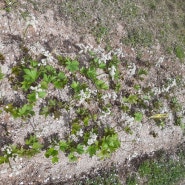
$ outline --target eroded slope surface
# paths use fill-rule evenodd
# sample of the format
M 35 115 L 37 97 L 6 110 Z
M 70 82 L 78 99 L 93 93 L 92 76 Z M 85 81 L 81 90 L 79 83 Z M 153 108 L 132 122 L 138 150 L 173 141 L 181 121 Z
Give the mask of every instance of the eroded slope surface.
M 100 1 L 96 3 L 84 1 L 32 1 L 17 0 L 0 2 L 0 58 L 2 78 L 0 82 L 0 145 L 1 149 L 0 184 L 44 184 L 66 180 L 79 175 L 83 172 L 88 173 L 89 169 L 116 163 L 120 164 L 138 155 L 162 149 L 172 148 L 184 140 L 184 114 L 185 98 L 184 83 L 185 77 L 184 54 L 184 44 L 185 40 L 184 33 L 183 12 L 184 2 L 162 1 L 163 7 L 157 0 L 152 3 L 146 0 L 132 3 L 128 1 Z M 171 20 L 174 15 L 178 18 L 176 22 Z

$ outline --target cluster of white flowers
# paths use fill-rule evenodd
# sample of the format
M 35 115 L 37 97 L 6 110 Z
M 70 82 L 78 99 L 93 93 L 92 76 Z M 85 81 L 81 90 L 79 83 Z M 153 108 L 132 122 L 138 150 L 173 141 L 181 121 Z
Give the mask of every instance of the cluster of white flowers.
M 113 54 L 117 56 L 117 57 L 121 57 L 121 58 L 125 57 L 124 52 L 123 54 L 122 48 L 117 48 L 117 50 L 116 48 L 114 52 L 113 50 Z
M 105 63 L 110 60 L 112 59 L 112 53 L 110 52 L 106 54 L 105 53 L 101 53 L 99 60 L 99 63 L 104 62 Z
M 90 135 L 90 136 L 87 143 L 88 145 L 92 145 L 94 142 L 95 144 L 95 142 L 97 139 L 97 135 L 96 134 L 91 132 Z
M 172 79 L 171 83 L 166 87 L 163 85 L 162 88 L 158 87 L 153 87 L 152 89 L 152 93 L 153 91 L 155 95 L 157 95 L 164 92 L 169 92 L 169 90 L 173 87 L 177 86 L 176 79 Z
M 116 72 L 116 68 L 113 64 L 110 68 L 108 68 L 110 76 L 111 76 L 112 80 L 114 80 Z
M 108 109 L 105 111 L 101 110 L 99 111 L 103 114 L 98 118 L 101 120 L 102 120 L 107 117 L 107 116 L 111 114 L 111 112 L 110 108 L 106 108 Z
M 51 62 L 55 59 L 54 58 L 51 53 L 47 50 L 48 51 L 45 50 L 41 52 L 43 53 L 42 54 L 47 57 L 47 61 Z
M 129 71 L 128 69 L 128 75 L 131 76 L 135 75 L 136 71 L 136 67 L 135 63 L 133 63 L 128 66 Z
M 81 50 L 80 49 L 79 54 L 86 53 L 94 48 L 93 47 L 92 45 L 91 45 L 77 44 L 78 48 L 79 46 Z
M 7 154 L 11 154 L 12 152 L 12 148 L 10 146 L 4 145 L 1 149 L 2 152 L 6 152 Z
M 37 92 L 41 92 L 42 91 L 41 86 L 39 83 L 38 86 L 33 87 L 32 85 L 30 88 L 30 89 L 36 91 Z
M 101 98 L 105 101 L 107 99 L 113 99 L 111 100 L 115 101 L 117 97 L 117 94 L 113 91 L 112 93 L 108 93 L 103 95 Z
M 38 22 L 35 17 L 34 15 L 31 15 L 30 14 L 29 19 L 26 23 L 26 25 L 27 27 L 31 25 L 35 30 L 36 32 L 37 28 Z
M 82 91 L 81 89 L 79 95 L 80 99 L 79 104 L 85 103 L 84 102 L 85 100 L 89 98 L 90 98 L 91 94 L 91 92 L 87 87 L 84 92 L 83 88 Z
M 30 89 L 36 92 L 36 99 L 38 99 L 39 98 L 38 93 L 43 91 L 43 89 L 42 89 L 40 84 L 37 85 L 39 86 L 32 87 L 34 86 L 30 86 Z
M 71 139 L 76 142 L 78 142 L 78 138 L 75 134 L 71 134 L 73 135 L 70 135 L 70 139 Z
M 82 129 L 78 130 L 80 131 L 77 131 L 76 135 L 82 137 L 84 133 Z
M 87 88 L 91 95 L 97 95 L 97 89 L 92 90 Z
M 41 61 L 42 62 L 37 65 L 39 66 L 43 65 L 41 66 L 46 66 L 47 64 L 47 60 L 46 59 L 42 59 Z
M 49 62 L 51 62 L 55 60 L 55 59 L 52 55 L 48 50 L 44 50 L 46 49 L 38 42 L 34 44 L 35 45 L 30 46 L 30 50 L 32 53 L 32 54 L 36 55 L 43 54 L 46 58 L 47 59 L 42 59 L 41 62 L 40 66 L 41 65 L 46 65 L 47 60 Z
M 103 62 L 105 63 L 113 58 L 111 57 L 115 55 L 118 57 L 124 57 L 124 53 L 122 52 L 122 48 L 118 48 L 107 53 L 106 53 L 105 49 L 103 49 L 100 45 L 96 48 L 95 48 L 91 45 L 77 44 L 77 46 L 79 46 L 81 50 L 80 51 L 79 53 L 82 54 L 82 53 L 86 53 L 90 51 L 91 51 L 96 54 L 99 58 L 99 63 Z
M 123 113 L 121 119 L 122 120 L 126 123 L 124 124 L 130 124 L 134 123 L 134 118 L 130 116 L 126 113 Z

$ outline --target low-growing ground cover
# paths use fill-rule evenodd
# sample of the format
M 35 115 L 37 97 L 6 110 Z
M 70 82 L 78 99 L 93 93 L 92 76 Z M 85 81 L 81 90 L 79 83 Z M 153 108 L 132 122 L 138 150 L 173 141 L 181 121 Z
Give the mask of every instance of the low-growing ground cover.
M 69 179 L 74 175 L 78 176 L 83 172 L 89 171 L 93 167 L 104 165 L 112 162 L 121 163 L 143 153 L 148 153 L 163 148 L 174 147 L 177 143 L 185 141 L 183 134 L 185 129 L 184 114 L 184 60 L 185 56 L 184 49 L 184 2 L 167 0 L 161 2 L 144 0 L 139 2 L 121 1 L 55 1 L 51 2 L 47 0 L 37 1 L 9 1 L 0 2 L 1 14 L 0 61 L 1 65 L 0 76 L 0 114 L 1 123 L 0 146 L 1 182 L 10 177 L 9 184 L 32 183 L 54 183 L 57 178 L 61 180 Z M 104 174 L 104 179 L 108 179 L 107 183 L 118 183 L 117 175 L 113 175 L 110 179 Z M 144 164 L 150 172 L 149 165 L 153 166 L 152 161 Z M 34 181 L 30 174 L 39 173 L 40 177 L 35 177 Z M 28 175 L 20 177 L 26 170 Z M 97 183 L 101 182 L 101 178 L 97 177 Z M 176 163 L 170 164 L 176 168 Z M 88 183 L 93 184 L 90 179 Z

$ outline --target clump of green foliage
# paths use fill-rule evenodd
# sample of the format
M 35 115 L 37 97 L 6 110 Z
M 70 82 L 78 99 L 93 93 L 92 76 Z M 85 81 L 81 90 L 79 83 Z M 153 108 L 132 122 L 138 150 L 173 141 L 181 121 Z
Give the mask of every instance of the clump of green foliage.
M 162 185 L 160 184 L 167 185 L 173 185 L 185 178 L 185 167 L 184 162 L 185 156 L 182 149 L 182 151 L 177 154 L 173 154 L 173 155 L 177 155 L 178 160 L 176 159 L 171 158 L 164 153 L 158 157 L 153 159 L 148 159 L 142 162 L 139 166 L 137 173 L 136 173 L 132 175 L 127 178 L 127 185 L 134 185 L 139 184 L 144 181 L 146 184 L 151 185 L 157 184 Z
M 102 114 L 106 114 L 111 108 L 111 104 L 105 104 L 101 102 L 99 106 L 100 110 L 95 114 L 90 111 L 89 108 L 86 108 L 82 105 L 75 105 L 80 101 L 85 101 L 88 103 L 92 101 L 102 101 L 101 97 L 109 90 L 109 82 L 100 79 L 97 71 L 100 70 L 104 73 L 109 75 L 112 83 L 116 83 L 119 79 L 119 71 L 118 67 L 119 63 L 119 59 L 115 57 L 106 64 L 95 57 L 90 60 L 90 67 L 80 66 L 80 64 L 77 60 L 73 60 L 69 58 L 65 58 L 61 56 L 57 56 L 59 66 L 56 68 L 44 62 L 33 59 L 28 55 L 26 49 L 24 60 L 13 67 L 10 75 L 9 76 L 9 80 L 14 89 L 22 92 L 25 98 L 22 103 L 14 102 L 10 102 L 4 106 L 4 110 L 15 118 L 20 118 L 23 120 L 27 120 L 35 115 L 34 108 L 39 98 L 42 102 L 39 107 L 40 109 L 39 114 L 46 116 L 54 116 L 55 119 L 59 119 L 64 111 L 68 112 L 70 109 L 74 109 L 76 113 L 76 117 L 68 123 L 70 127 L 70 131 L 65 139 L 54 143 L 46 149 L 45 155 L 47 158 L 51 157 L 53 163 L 58 162 L 59 158 L 58 157 L 59 151 L 63 151 L 70 161 L 76 161 L 82 153 L 87 153 L 91 156 L 96 155 L 103 159 L 108 157 L 120 147 L 120 143 L 118 135 L 114 129 L 105 124 L 103 124 L 99 118 Z M 28 144 L 33 144 L 32 149 L 39 148 L 35 151 L 27 150 L 15 147 L 12 150 L 12 154 L 8 158 L 13 156 L 15 154 L 24 154 L 37 152 L 41 147 L 34 136 Z M 52 86 L 53 90 L 58 90 L 59 94 L 67 85 L 70 91 L 69 99 L 67 101 L 63 101 L 61 97 L 52 96 L 48 94 L 48 90 L 49 86 Z M 114 73 L 110 75 L 109 71 L 112 66 L 114 67 Z M 86 81 L 90 81 L 91 86 L 94 86 L 92 91 Z M 87 80 L 78 79 L 77 75 L 80 75 Z M 112 88 L 116 89 L 116 85 Z M 7 158 L 4 162 L 8 162 Z
M 24 156 L 30 157 L 40 152 L 43 147 L 43 145 L 39 142 L 38 138 L 34 135 L 31 135 L 30 137 L 25 140 L 25 144 L 23 145 L 12 145 L 4 147 L 3 149 L 1 148 L 0 164 L 7 163 L 11 166 L 10 162 L 10 158 L 11 158 L 15 159 L 18 155 L 19 157 Z

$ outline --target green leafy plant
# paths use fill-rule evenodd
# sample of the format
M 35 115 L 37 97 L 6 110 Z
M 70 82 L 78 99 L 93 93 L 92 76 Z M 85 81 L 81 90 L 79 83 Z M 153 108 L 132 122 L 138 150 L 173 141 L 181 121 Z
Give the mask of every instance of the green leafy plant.
M 30 87 L 32 83 L 34 83 L 37 79 L 39 76 L 37 69 L 24 69 L 24 73 L 25 73 L 23 77 L 24 77 L 24 81 L 22 82 L 22 86 L 23 90 L 27 91 Z
M 99 89 L 108 90 L 109 88 L 109 87 L 104 81 L 100 80 L 96 80 L 95 83 L 95 84 L 98 90 Z
M 79 69 L 79 62 L 74 60 L 75 61 L 70 61 L 69 59 L 66 63 L 67 67 L 68 70 L 73 73 L 74 72 L 78 71 Z
M 5 5 L 4 9 L 8 12 L 10 12 L 17 2 L 16 0 L 5 0 L 4 3 L 5 1 Z
M 95 67 L 85 68 L 84 67 L 81 69 L 82 75 L 83 73 L 86 77 L 87 75 L 87 78 L 91 79 L 94 83 L 95 82 L 97 78 L 96 69 Z
M 134 115 L 134 117 L 135 121 L 140 122 L 142 121 L 143 115 L 141 112 L 136 112 Z
M 107 67 L 104 62 L 100 62 L 98 58 L 92 59 L 89 67 L 83 67 L 80 69 L 78 61 L 60 56 L 58 56 L 59 63 L 62 64 L 61 68 L 59 69 L 47 64 L 42 65 L 41 61 L 34 60 L 29 57 L 24 59 L 24 62 L 13 67 L 12 72 L 9 79 L 11 80 L 13 86 L 22 91 L 25 96 L 25 104 L 21 105 L 17 105 L 16 103 L 9 104 L 3 109 L 15 118 L 21 117 L 21 118 L 25 119 L 29 118 L 35 114 L 33 105 L 35 107 L 38 98 L 44 99 L 40 105 L 40 109 L 39 114 L 46 116 L 51 115 L 58 119 L 62 114 L 64 108 L 68 112 L 72 106 L 73 107 L 77 116 L 69 123 L 70 127 L 70 133 L 67 134 L 65 139 L 51 144 L 46 150 L 45 155 L 48 159 L 51 157 L 53 164 L 59 161 L 58 154 L 59 156 L 59 151 L 63 151 L 70 161 L 76 161 L 81 154 L 88 153 L 91 157 L 97 153 L 102 158 L 108 157 L 120 147 L 120 142 L 117 134 L 113 128 L 108 128 L 104 126 L 99 127 L 96 122 L 101 111 L 106 112 L 111 108 L 110 103 L 106 104 L 102 103 L 100 107 L 101 110 L 95 114 L 86 108 L 76 105 L 79 100 L 79 95 L 82 99 L 87 96 L 87 104 L 92 100 L 91 93 L 93 97 L 99 101 L 101 100 L 102 92 L 109 89 L 108 82 L 107 83 L 97 78 L 97 69 L 99 68 L 106 73 Z M 15 146 L 13 151 L 17 154 L 30 156 L 34 155 L 42 149 L 42 145 L 40 144 L 35 136 L 31 136 L 26 142 L 24 146 L 22 147 Z M 47 90 L 50 85 L 54 88 L 60 89 L 65 87 L 67 83 L 72 90 L 71 99 L 65 102 L 57 97 L 48 96 Z M 78 71 L 86 79 L 90 79 L 95 89 L 92 93 L 91 90 L 83 79 L 78 80 L 74 73 Z M 73 73 L 69 82 L 66 74 L 60 69 L 65 68 L 69 72 Z M 117 66 L 119 62 L 116 57 L 108 63 L 111 65 Z
M 174 51 L 176 56 L 180 59 L 181 59 L 185 58 L 185 52 L 183 47 L 179 45 L 175 47 Z
M 138 96 L 133 94 L 133 96 L 131 93 L 131 96 L 130 94 L 128 98 L 124 97 L 123 96 L 123 101 L 127 103 L 133 104 L 137 104 L 138 98 Z
M 5 105 L 7 106 L 4 108 L 6 112 L 9 112 L 14 118 L 18 118 L 20 117 L 24 119 L 34 115 L 35 114 L 33 110 L 33 106 L 30 104 L 25 104 L 21 107 L 19 108 L 15 107 L 11 104 L 7 104 L 9 105 Z
M 146 71 L 147 70 L 142 68 L 138 70 L 138 74 L 139 76 L 143 75 L 147 75 L 149 73 Z
M 132 136 L 133 132 L 130 127 L 131 126 L 127 125 L 122 129 L 128 134 L 131 134 Z
M 3 75 L 2 71 L 0 67 L 0 80 L 2 80 L 4 76 L 4 73 Z
M 116 150 L 120 147 L 120 142 L 118 138 L 118 135 L 115 133 L 113 132 L 115 131 L 111 131 L 112 132 L 110 135 L 108 134 L 110 131 L 111 130 L 107 130 L 107 132 L 108 135 L 103 137 L 101 141 L 99 142 L 101 143 L 99 155 L 102 158 L 109 157 L 111 153 L 115 151 Z
M 19 145 L 12 145 L 6 146 L 5 150 L 4 148 L 0 157 L 0 164 L 6 163 L 10 163 L 9 164 L 11 168 L 10 159 L 11 158 L 15 159 L 18 156 L 24 156 L 31 157 L 40 152 L 43 147 L 43 145 L 39 142 L 38 138 L 34 135 L 29 136 L 25 141 L 25 144 L 23 145 L 17 144 Z
M 25 140 L 25 144 L 23 148 L 22 152 L 17 151 L 17 153 L 22 155 L 25 156 L 25 155 L 28 156 L 33 156 L 38 153 L 40 152 L 43 147 L 43 145 L 39 142 L 38 138 L 34 135 L 32 135 L 27 139 Z
M 58 150 L 57 150 L 53 147 L 49 148 L 45 153 L 45 157 L 47 158 L 52 157 L 52 163 L 57 163 L 59 159 L 58 156 Z

